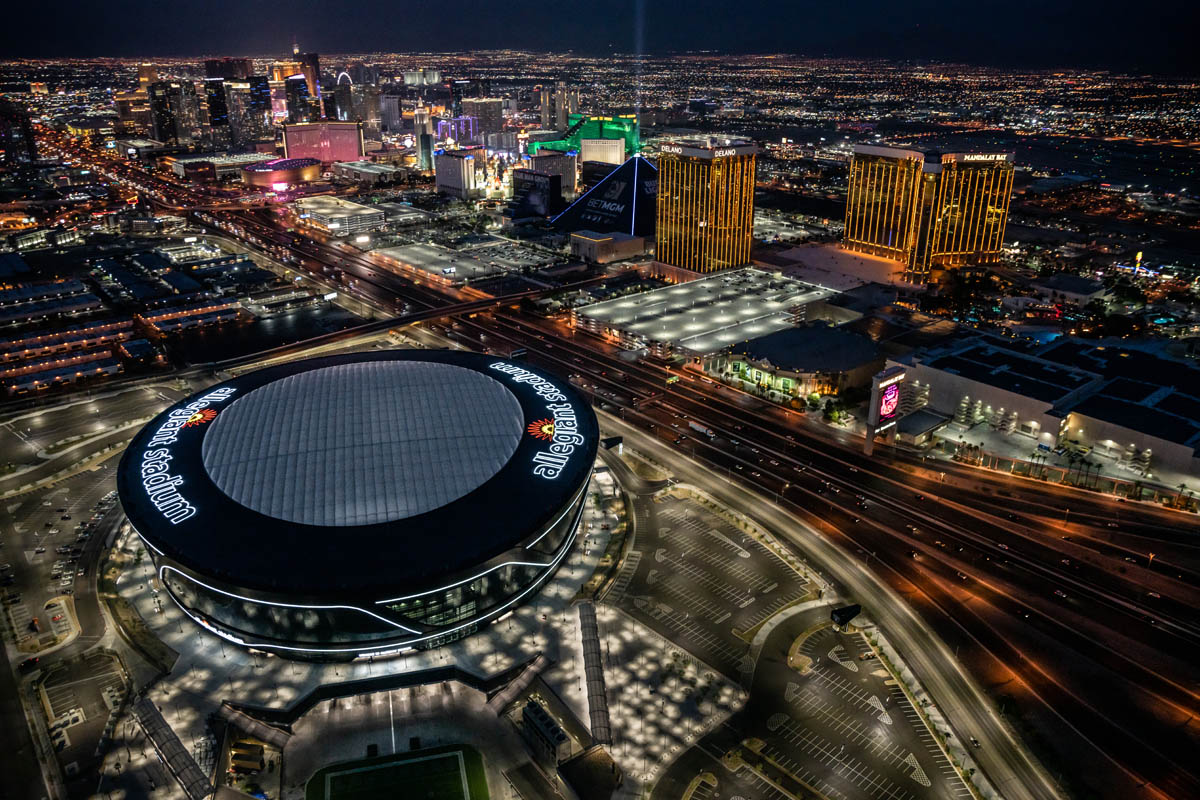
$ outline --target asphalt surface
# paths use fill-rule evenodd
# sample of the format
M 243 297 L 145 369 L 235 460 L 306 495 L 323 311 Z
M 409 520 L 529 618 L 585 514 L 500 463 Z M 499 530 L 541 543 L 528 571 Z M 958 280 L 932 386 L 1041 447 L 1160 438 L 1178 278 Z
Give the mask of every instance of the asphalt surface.
M 760 486 L 771 497 L 816 524 L 859 556 L 938 625 L 939 635 L 978 651 L 970 665 L 989 683 L 1006 686 L 1025 703 L 1017 709 L 1049 730 L 1042 732 L 1066 770 L 1081 758 L 1100 759 L 1098 766 L 1078 776 L 1101 792 L 1115 778 L 1126 782 L 1133 796 L 1185 797 L 1200 791 L 1186 766 L 1194 737 L 1173 735 L 1196 708 L 1195 665 L 1180 656 L 1196 646 L 1198 628 L 1192 605 L 1196 592 L 1176 564 L 1134 564 L 1122 560 L 1079 558 L 1075 526 L 1121 517 L 1121 524 L 1161 530 L 1157 535 L 1177 542 L 1192 528 L 1194 517 L 994 475 L 939 461 L 946 483 L 916 460 L 886 452 L 871 460 L 861 456 L 852 437 L 737 392 L 705 384 L 693 375 L 666 387 L 667 370 L 614 358 L 591 336 L 554 335 L 542 323 L 516 322 L 502 313 L 496 321 L 463 321 L 464 328 L 488 329 L 492 342 L 500 325 L 512 340 L 526 345 L 535 364 L 578 373 L 599 402 L 733 478 Z M 688 429 L 689 420 L 698 420 L 719 434 L 713 441 Z M 1074 506 L 1070 526 L 1046 513 L 1051 506 L 1061 515 Z M 1167 746 L 1147 746 L 1148 733 L 1157 729 Z M 1009 510 L 997 518 L 980 501 Z
M 805 526 L 790 515 L 740 485 L 724 480 L 693 462 L 672 458 L 673 450 L 629 426 L 608 417 L 606 430 L 627 436 L 633 447 L 664 463 L 669 463 L 680 480 L 695 484 L 732 508 L 753 508 L 756 517 L 782 537 L 795 543 L 825 575 L 835 581 L 846 596 L 859 600 L 902 653 L 913 672 L 934 698 L 957 730 L 967 730 L 985 744 L 978 757 L 989 777 L 1009 799 L 1059 797 L 1057 790 L 1036 765 L 1029 761 L 1022 746 L 992 710 L 991 706 L 944 645 L 903 600 L 875 578 L 850 554 Z
M 1119 785 L 1126 796 L 1200 797 L 1200 786 L 1188 766 L 1199 743 L 1188 726 L 1197 708 L 1195 668 L 1179 655 L 1196 651 L 1195 551 L 1187 543 L 1195 519 L 1048 486 L 1037 486 L 948 464 L 936 465 L 947 474 L 944 485 L 913 459 L 887 452 L 871 462 L 853 453 L 862 441 L 727 389 L 698 385 L 693 377 L 665 387 L 666 370 L 651 365 L 628 365 L 610 346 L 541 321 L 500 313 L 460 322 L 462 341 L 527 346 L 534 362 L 564 372 L 577 371 L 602 403 L 617 411 L 650 398 L 651 407 L 625 413 L 673 445 L 667 452 L 691 452 L 711 472 L 725 468 L 727 477 L 755 487 L 817 527 L 856 564 L 855 555 L 931 622 L 945 641 L 964 647 L 961 660 L 994 688 L 1009 686 L 1025 716 L 1037 719 L 1065 767 L 1094 792 L 1106 795 Z M 296 242 L 248 212 L 221 213 L 220 218 L 268 234 L 270 245 L 315 269 L 339 269 L 357 283 L 368 283 L 383 303 L 400 301 L 428 308 L 450 302 L 444 294 L 383 275 L 367 256 L 315 242 Z M 670 424 L 675 414 L 706 424 L 719 434 L 708 444 Z M 203 199 L 165 185 L 181 205 Z M 797 470 L 807 467 L 820 483 L 796 480 Z M 991 775 L 988 739 L 980 758 Z M 732 448 L 734 437 L 751 447 L 749 453 Z M 1161 548 L 1169 558 L 1149 558 Z
M 93 522 L 96 503 L 115 487 L 111 460 L 45 490 L 15 497 L 0 507 L 0 539 L 5 543 L 0 554 L 12 567 L 13 583 L 3 591 L 20 595 L 20 601 L 8 606 L 20 620 L 38 615 L 43 631 L 49 630 L 50 616 L 44 609 L 46 602 L 63 594 L 62 579 L 49 578 L 55 562 L 74 557 L 55 553 L 55 547 L 78 546 L 81 552 L 69 567 L 76 619 L 81 633 L 71 642 L 47 654 L 39 654 L 36 668 L 46 673 L 60 665 L 79 664 L 86 672 L 85 655 L 104 635 L 104 623 L 96 593 L 96 567 L 104 543 L 123 518 L 115 502 Z M 24 677 L 17 667 L 29 654 L 15 656 L 6 668 L 0 669 L 0 705 L 4 746 L 0 751 L 0 774 L 6 775 L 4 800 L 41 800 L 48 797 L 23 709 L 18 701 L 16 681 Z M 81 767 L 96 748 L 103 723 L 69 728 L 73 749 L 84 756 Z M 93 775 L 67 786 L 74 796 L 87 796 L 95 787 Z M 88 539 L 79 542 L 75 528 L 79 523 L 92 524 Z M 79 569 L 86 569 L 86 576 L 76 575 Z M 62 520 L 63 513 L 71 515 L 71 520 Z M 9 782 L 8 776 L 24 776 Z M 89 701 L 89 708 L 96 709 L 96 703 Z M 35 552 L 40 547 L 46 548 L 44 553 Z M 48 532 L 57 527 L 58 534 Z
M 947 464 L 937 464 L 961 486 L 956 518 L 936 522 L 944 508 L 940 498 L 918 509 L 916 496 L 903 497 L 911 487 L 932 489 L 928 473 L 910 458 L 865 460 L 853 453 L 861 441 L 731 390 L 700 385 L 693 377 L 665 386 L 669 372 L 650 364 L 632 364 L 616 356 L 615 348 L 552 323 L 500 312 L 454 323 L 459 340 L 479 348 L 526 346 L 531 362 L 563 372 L 575 371 L 593 388 L 598 401 L 617 410 L 647 398 L 716 429 L 774 449 L 759 461 L 729 453 L 728 436 L 707 450 L 683 429 L 665 432 L 669 441 L 688 435 L 691 442 L 679 448 L 733 474 L 738 464 L 752 475 L 742 478 L 771 493 L 784 492 L 789 509 L 804 511 L 821 503 L 822 489 L 801 487 L 770 469 L 770 459 L 792 468 L 806 461 L 818 466 L 823 480 L 836 480 L 840 491 L 871 479 L 893 513 L 909 520 L 898 527 L 871 523 L 856 530 L 852 510 L 858 505 L 835 497 L 823 519 L 810 512 L 810 521 L 821 522 L 851 551 L 869 555 L 877 572 L 937 624 L 939 634 L 968 648 L 962 659 L 993 686 L 1010 686 L 1020 715 L 1047 728 L 1042 733 L 1066 770 L 1086 761 L 1098 766 L 1076 776 L 1103 792 L 1117 779 L 1135 796 L 1177 796 L 1200 792 L 1185 766 L 1194 743 L 1187 735 L 1170 737 L 1196 708 L 1190 665 L 1173 656 L 1195 637 L 1192 592 L 1177 564 L 1147 563 L 1136 571 L 1108 556 L 1103 564 L 1079 563 L 1052 520 L 1032 514 L 994 521 L 975 505 L 981 494 L 1020 487 L 1009 508 L 1038 510 L 1039 504 L 1091 509 L 1111 520 L 1117 510 L 1094 510 L 1112 502 L 1048 486 L 1035 487 Z M 294 252 L 331 263 L 361 281 L 376 281 L 378 268 L 365 255 L 306 241 Z M 959 540 L 938 552 L 922 548 L 904 526 L 924 527 L 933 516 L 941 534 Z M 447 303 L 444 295 L 423 287 L 393 285 L 377 287 L 427 307 Z M 1188 520 L 1140 507 L 1123 513 L 1173 531 L 1188 529 Z M 1009 535 L 1025 548 L 1032 534 L 1054 558 L 1001 552 Z M 1074 666 L 1083 655 L 1099 672 L 1079 682 Z M 230 216 L 248 229 L 268 226 L 244 213 Z M 1155 731 L 1170 740 L 1166 749 L 1146 746 Z M 803 453 L 789 457 L 782 453 L 792 435 Z M 962 605 L 978 594 L 985 604 L 962 614 Z M 1124 684 L 1130 688 L 1115 693 L 1100 688 Z M 1172 581 L 1164 592 L 1157 588 L 1160 580 Z M 976 582 L 965 587 L 958 573 Z
M 796 792 L 819 792 L 823 797 L 851 800 L 863 798 L 967 800 L 972 795 L 903 692 L 873 658 L 862 634 L 836 633 L 829 623 L 829 606 L 796 613 L 772 630 L 760 653 L 747 706 L 676 761 L 653 790 L 654 799 L 680 797 L 693 778 L 706 772 L 717 778 L 709 798 L 747 797 L 785 798 L 763 778 Z M 733 772 L 723 760 L 731 751 L 752 758 L 751 753 L 761 754 L 765 763 L 759 772 L 743 767 Z M 800 652 L 814 661 L 803 672 L 788 664 L 789 647 L 804 635 Z

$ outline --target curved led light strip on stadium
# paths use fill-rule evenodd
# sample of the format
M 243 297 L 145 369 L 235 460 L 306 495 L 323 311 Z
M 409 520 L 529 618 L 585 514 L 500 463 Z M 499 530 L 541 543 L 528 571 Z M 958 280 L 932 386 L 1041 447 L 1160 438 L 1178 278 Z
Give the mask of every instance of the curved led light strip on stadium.
M 299 658 L 336 660 L 437 646 L 467 635 L 528 599 L 551 578 L 575 542 L 595 455 L 599 430 L 589 404 L 564 380 L 517 363 L 473 353 L 442 351 L 374 351 L 293 362 L 242 375 L 177 403 L 146 426 L 131 442 L 118 469 L 118 489 L 132 528 L 147 546 L 160 581 L 188 617 L 232 643 Z

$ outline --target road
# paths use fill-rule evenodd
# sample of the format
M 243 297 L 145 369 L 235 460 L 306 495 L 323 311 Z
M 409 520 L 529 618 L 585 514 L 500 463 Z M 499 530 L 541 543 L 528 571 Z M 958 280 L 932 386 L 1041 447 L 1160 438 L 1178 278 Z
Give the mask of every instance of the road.
M 667 386 L 671 372 L 653 364 L 635 364 L 620 358 L 614 346 L 554 323 L 503 310 L 454 323 L 460 341 L 474 347 L 527 347 L 532 361 L 560 373 L 575 373 L 597 399 L 654 430 L 693 455 L 757 485 L 793 509 L 827 508 L 823 517 L 808 513 L 853 553 L 871 554 L 873 568 L 935 623 L 939 634 L 967 649 L 960 657 L 1047 739 L 1063 765 L 1096 758 L 1104 765 L 1081 778 L 1086 781 L 1123 781 L 1132 796 L 1185 796 L 1200 789 L 1185 767 L 1193 740 L 1172 734 L 1196 710 L 1195 667 L 1179 656 L 1197 643 L 1195 567 L 1182 559 L 1129 565 L 1132 541 L 1172 544 L 1181 557 L 1190 520 L 1155 509 L 1118 505 L 1113 501 L 939 463 L 936 472 L 913 457 L 892 452 L 870 461 L 857 453 L 862 441 L 731 389 L 704 384 L 691 375 Z M 324 260 L 414 304 L 436 307 L 448 300 L 438 292 L 386 276 L 367 257 L 306 240 L 296 251 L 304 259 Z M 1124 514 L 1121 560 L 1086 544 L 1112 529 L 1095 530 L 1090 523 Z M 723 433 L 719 441 L 707 442 L 684 432 L 689 420 Z M 1065 529 L 1053 515 L 1076 506 L 1076 521 Z M 1166 747 L 1148 747 L 1146 733 L 1157 730 L 1169 739 Z M 266 223 L 251 219 L 245 226 L 263 233 Z M 288 247 L 280 231 L 273 240 Z M 1071 540 L 1083 529 L 1082 544 Z
M 1130 566 L 1121 559 L 1080 559 L 1076 542 L 1064 539 L 1060 522 L 1039 512 L 1062 501 L 1062 492 L 943 464 L 949 480 L 896 453 L 874 459 L 863 458 L 848 438 L 845 450 L 830 445 L 839 438 L 832 430 L 815 430 L 756 399 L 689 378 L 669 386 L 655 382 L 669 372 L 596 354 L 599 343 L 587 335 L 551 334 L 524 320 L 513 327 L 506 333 L 529 348 L 531 359 L 558 372 L 576 371 L 599 400 L 733 477 L 754 483 L 865 558 L 881 576 L 935 622 L 940 635 L 979 652 L 979 657 L 963 656 L 986 681 L 1038 706 L 1025 714 L 1082 742 L 1089 758 L 1102 758 L 1107 780 L 1120 778 L 1131 786 L 1131 796 L 1188 796 L 1199 790 L 1186 768 L 1192 737 L 1176 734 L 1196 707 L 1194 666 L 1182 656 L 1196 648 L 1195 586 L 1171 565 Z M 1141 530 L 1163 528 L 1171 540 L 1187 535 L 1192 518 L 1088 495 L 1089 513 L 1111 521 L 1119 506 L 1125 523 L 1136 519 Z M 720 433 L 716 441 L 687 433 L 687 422 L 698 421 Z M 496 327 L 478 319 L 461 323 L 496 336 Z M 639 393 L 656 395 L 650 407 L 629 408 Z M 1158 730 L 1167 743 L 1148 746 L 1145 732 Z M 1080 756 L 1055 740 L 1064 760 Z M 989 515 L 979 499 L 1008 510 Z M 1053 594 L 1060 585 L 1069 591 L 1067 599 Z M 654 379 L 638 377 L 656 369 Z
M 479 348 L 525 346 L 533 363 L 573 377 L 602 404 L 658 438 L 674 464 L 683 451 L 702 464 L 710 479 L 721 472 L 736 486 L 761 493 L 736 498 L 783 520 L 796 515 L 823 533 L 818 540 L 851 561 L 877 601 L 889 603 L 894 622 L 916 623 L 918 611 L 936 633 L 900 648 L 911 658 L 923 659 L 931 690 L 956 691 L 965 665 L 1044 739 L 1044 748 L 1082 787 L 1104 794 L 1117 787 L 1127 797 L 1200 797 L 1200 785 L 1188 765 L 1199 744 L 1189 724 L 1198 709 L 1196 668 L 1187 657 L 1200 643 L 1193 518 L 941 462 L 934 466 L 884 447 L 874 460 L 860 456 L 861 440 L 816 421 L 695 376 L 669 371 L 661 364 L 628 362 L 613 345 L 554 323 L 504 309 L 453 323 L 460 342 Z M 386 307 L 439 309 L 460 299 L 451 292 L 413 284 L 356 251 L 295 237 L 273 216 L 249 211 L 205 211 L 224 232 L 287 257 L 302 270 L 343 276 L 353 290 Z M 1020 780 L 1020 767 L 990 753 L 1008 749 L 1004 731 L 980 727 L 984 767 L 999 782 Z M 952 722 L 960 735 L 992 717 L 976 694 L 977 710 L 951 701 Z M 713 439 L 687 430 L 691 421 L 715 431 Z M 955 666 L 939 676 L 931 652 Z M 204 198 L 179 196 L 163 201 L 184 206 Z M 1037 785 L 1021 791 L 1027 796 L 1042 796 Z M 154 191 L 180 192 L 167 184 Z

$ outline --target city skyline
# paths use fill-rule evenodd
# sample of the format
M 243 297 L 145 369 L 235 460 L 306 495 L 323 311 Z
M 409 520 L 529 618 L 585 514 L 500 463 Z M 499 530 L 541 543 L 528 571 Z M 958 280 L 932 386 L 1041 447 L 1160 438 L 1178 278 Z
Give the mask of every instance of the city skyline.
M 599 799 L 1175 800 L 1197 797 L 1200 623 L 1200 80 L 1185 76 L 1182 21 L 1064 4 L 955 9 L 943 0 L 900 6 L 653 5 L 622 0 L 600 8 L 358 6 L 138 3 L 115 9 L 56 8 L 56 24 L 26 21 L 31 49 L 63 56 L 0 59 L 0 692 L 0 763 L 4 800 L 363 800 Z M 1156 63 L 1163 74 L 1022 65 L 1078 56 L 1113 64 Z M 740 53 L 769 45 L 849 57 Z M 992 66 L 894 59 L 967 57 Z M 87 57 L 118 44 L 132 57 Z
M 1094 68 L 1179 75 L 1200 73 L 1200 57 L 1188 41 L 1188 4 L 1175 2 L 1137 9 L 1081 7 L 1077 3 L 1039 4 L 1025 1 L 995 8 L 963 9 L 944 0 L 927 0 L 902 6 L 877 0 L 843 6 L 751 4 L 700 3 L 682 11 L 666 5 L 630 0 L 546 16 L 533 28 L 482 3 L 470 2 L 458 10 L 475 24 L 454 27 L 450 33 L 438 9 L 407 8 L 402 16 L 380 0 L 372 0 L 333 9 L 312 0 L 290 6 L 287 21 L 276 25 L 264 17 L 261 4 L 217 0 L 200 7 L 184 3 L 136 3 L 122 15 L 107 14 L 87 3 L 69 2 L 51 7 L 20 6 L 0 35 L 0 55 L 7 57 L 181 57 L 211 55 L 267 55 L 284 53 L 296 39 L 308 50 L 347 53 L 457 52 L 511 48 L 592 55 L 609 53 L 659 55 L 673 53 L 786 54 L 819 58 L 880 58 L 889 60 L 1039 68 Z M 26 35 L 32 27 L 42 32 L 37 38 Z

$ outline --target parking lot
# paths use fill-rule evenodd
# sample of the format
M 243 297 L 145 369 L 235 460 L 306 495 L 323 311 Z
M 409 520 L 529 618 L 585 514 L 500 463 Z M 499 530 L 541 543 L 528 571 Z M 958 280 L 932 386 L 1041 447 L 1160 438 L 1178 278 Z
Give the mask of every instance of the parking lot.
M 862 633 L 841 633 L 828 626 L 809 634 L 797 653 L 810 659 L 808 668 L 795 673 L 784 689 L 785 711 L 770 715 L 758 737 L 763 743 L 758 752 L 776 766 L 828 797 L 910 800 L 927 797 L 967 798 L 971 795 L 901 689 L 875 658 L 874 653 Z
M 510 271 L 519 271 L 523 269 L 538 269 L 553 263 L 553 258 L 546 254 L 502 239 L 494 239 L 482 245 L 470 248 L 471 255 L 483 262 Z
M 811 587 L 772 551 L 693 499 L 665 495 L 637 510 L 635 545 L 605 601 L 623 608 L 652 628 L 735 681 L 741 679 L 754 631 L 777 612 L 808 597 Z
M 92 758 L 96 740 L 107 722 L 111 710 L 118 705 L 126 684 L 126 677 L 116 658 L 105 652 L 92 652 L 85 656 L 74 658 L 51 667 L 41 681 L 40 691 L 48 728 L 64 768 L 71 763 L 84 762 Z
M 100 519 L 115 505 L 115 494 L 108 489 L 112 482 L 111 470 L 103 466 L 83 473 L 41 493 L 32 493 L 13 500 L 0 511 L 0 595 L 13 637 L 21 651 L 30 653 L 53 645 L 71 632 L 69 615 L 62 606 L 51 608 L 48 604 L 75 594 L 89 576 L 85 549 L 95 546 L 92 538 Z

